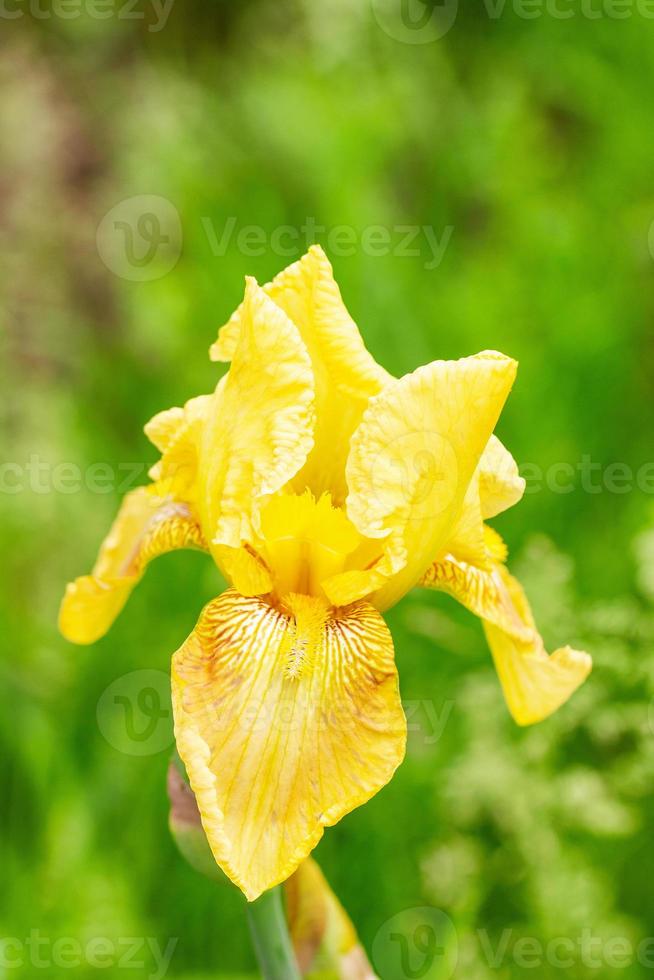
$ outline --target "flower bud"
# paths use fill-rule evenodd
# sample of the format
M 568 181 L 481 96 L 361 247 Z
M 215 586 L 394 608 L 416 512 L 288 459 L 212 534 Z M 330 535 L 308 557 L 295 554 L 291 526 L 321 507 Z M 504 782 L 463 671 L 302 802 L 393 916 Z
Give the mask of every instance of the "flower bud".
M 216 863 L 205 835 L 195 797 L 182 772 L 180 764 L 173 760 L 168 767 L 167 788 L 171 806 L 169 820 L 170 831 L 181 853 L 189 864 L 197 871 L 214 881 L 227 884 L 229 880 Z

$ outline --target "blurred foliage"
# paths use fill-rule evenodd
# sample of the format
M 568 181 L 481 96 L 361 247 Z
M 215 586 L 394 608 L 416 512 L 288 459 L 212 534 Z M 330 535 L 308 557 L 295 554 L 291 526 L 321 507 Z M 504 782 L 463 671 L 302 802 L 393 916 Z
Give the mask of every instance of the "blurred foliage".
M 221 256 L 211 235 L 256 224 L 269 236 L 280 225 L 366 228 L 417 225 L 453 232 L 436 269 L 423 239 L 420 255 L 332 255 L 344 296 L 374 356 L 397 375 L 429 360 L 497 347 L 522 362 L 499 432 L 522 464 L 626 463 L 635 471 L 652 458 L 654 278 L 647 233 L 654 217 L 651 20 L 520 18 L 510 10 L 491 20 L 483 5 L 463 4 L 451 32 L 434 44 L 404 45 L 381 31 L 369 4 L 261 0 L 248 3 L 176 3 L 163 30 L 154 33 L 141 21 L 23 17 L 2 22 L 0 75 L 2 315 L 2 423 L 6 460 L 22 468 L 23 489 L 0 494 L 2 548 L 0 754 L 3 765 L 0 934 L 7 937 L 131 937 L 179 938 L 167 975 L 175 979 L 255 976 L 240 895 L 199 878 L 178 856 L 167 829 L 166 749 L 149 756 L 123 755 L 102 737 L 95 715 L 107 685 L 140 667 L 166 671 L 170 657 L 222 583 L 202 555 L 176 554 L 157 561 L 109 636 L 90 649 L 71 648 L 56 633 L 56 612 L 64 582 L 89 568 L 129 475 L 124 465 L 155 461 L 140 428 L 155 411 L 212 388 L 219 374 L 205 354 L 215 332 L 239 301 L 244 273 L 265 281 L 292 259 L 267 248 L 248 256 L 233 237 Z M 522 574 L 548 641 L 572 643 L 593 653 L 597 667 L 583 691 L 550 722 L 523 732 L 509 722 L 479 626 L 443 597 L 415 593 L 390 614 L 405 700 L 418 707 L 407 760 L 387 789 L 327 833 L 316 854 L 369 950 L 382 924 L 403 909 L 432 905 L 453 919 L 460 944 L 459 979 L 614 976 L 610 966 L 524 969 L 510 953 L 519 937 L 622 937 L 635 943 L 652 934 L 654 858 L 650 837 L 654 759 L 652 667 L 654 572 L 651 493 L 585 492 L 577 478 L 571 493 L 533 492 L 497 525 L 512 546 L 525 543 L 514 566 Z M 172 273 L 141 284 L 114 276 L 99 259 L 94 236 L 102 218 L 118 201 L 139 194 L 159 194 L 174 203 L 183 227 L 183 253 Z M 53 467 L 66 462 L 87 469 L 101 461 L 120 474 L 106 493 L 53 488 Z M 490 966 L 481 936 L 496 950 L 507 929 L 511 934 L 502 964 Z M 46 976 L 25 951 L 25 968 L 0 975 Z M 650 975 L 642 964 L 620 969 L 625 980 Z M 65 974 L 96 975 L 86 964 Z M 434 738 L 433 711 L 444 729 Z

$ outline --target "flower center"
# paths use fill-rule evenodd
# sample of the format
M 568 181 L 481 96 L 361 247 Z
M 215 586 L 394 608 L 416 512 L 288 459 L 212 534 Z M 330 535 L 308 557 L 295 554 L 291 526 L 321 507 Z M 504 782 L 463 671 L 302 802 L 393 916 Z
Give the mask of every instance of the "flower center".
M 329 494 L 324 494 L 317 500 L 307 490 L 303 495 L 285 494 L 272 498 L 261 513 L 260 528 L 261 539 L 256 549 L 273 575 L 275 591 L 280 596 L 295 594 L 323 596 L 320 583 L 344 570 L 364 540 L 342 509 L 333 507 Z

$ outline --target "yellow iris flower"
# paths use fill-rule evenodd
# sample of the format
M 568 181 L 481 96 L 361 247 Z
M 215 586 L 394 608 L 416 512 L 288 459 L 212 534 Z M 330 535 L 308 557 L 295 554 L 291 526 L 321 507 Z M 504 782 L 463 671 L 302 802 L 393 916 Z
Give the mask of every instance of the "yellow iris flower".
M 509 710 L 520 725 L 536 722 L 560 707 L 590 672 L 590 656 L 567 647 L 547 655 L 522 590 L 505 569 L 506 551 L 500 537 L 483 523 L 520 500 L 525 485 L 512 458 L 493 432 L 516 375 L 516 362 L 494 351 L 454 361 L 435 361 L 397 380 L 373 361 L 343 303 L 328 260 L 317 245 L 263 288 L 247 278 L 244 300 L 211 347 L 212 359 L 232 362 L 214 392 L 154 416 L 144 431 L 162 454 L 149 484 L 128 494 L 91 573 L 68 585 L 60 613 L 60 629 L 71 641 L 90 644 L 106 632 L 153 557 L 179 547 L 207 550 L 232 586 L 205 607 L 194 631 L 172 658 L 172 690 L 176 738 L 216 861 L 250 900 L 290 876 L 331 825 L 382 789 L 404 757 L 406 733 L 391 636 L 380 614 L 416 585 L 445 590 L 482 618 Z

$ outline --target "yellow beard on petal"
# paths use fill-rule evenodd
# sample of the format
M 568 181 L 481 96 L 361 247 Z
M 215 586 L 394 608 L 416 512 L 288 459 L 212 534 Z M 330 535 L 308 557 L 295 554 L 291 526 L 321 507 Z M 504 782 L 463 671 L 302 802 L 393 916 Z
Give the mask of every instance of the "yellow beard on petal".
M 311 670 L 315 663 L 316 653 L 320 646 L 329 612 L 329 605 L 322 598 L 296 593 L 292 593 L 285 597 L 285 606 L 288 610 L 293 627 L 284 637 L 283 656 L 287 656 L 285 672 L 289 678 L 298 678 L 304 673 Z

